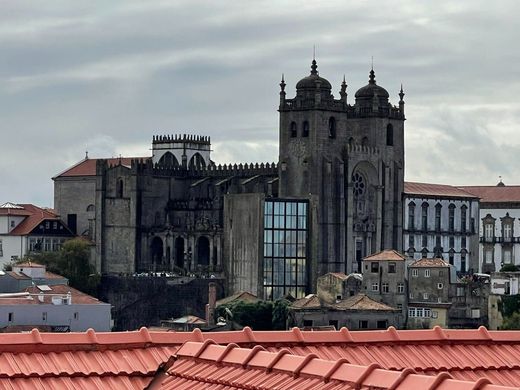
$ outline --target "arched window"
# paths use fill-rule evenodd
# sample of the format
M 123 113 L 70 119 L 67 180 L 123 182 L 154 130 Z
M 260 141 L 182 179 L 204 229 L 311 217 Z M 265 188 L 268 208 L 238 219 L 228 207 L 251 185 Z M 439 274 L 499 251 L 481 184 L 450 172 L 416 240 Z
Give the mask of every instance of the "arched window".
M 304 121 L 303 124 L 302 137 L 309 137 L 309 125 L 308 121 Z
M 355 172 L 352 177 L 353 192 L 356 197 L 363 195 L 366 191 L 366 185 L 364 177 L 358 172 Z
M 414 230 L 415 228 L 415 204 L 412 200 L 408 205 L 408 229 L 410 230 Z M 414 236 L 409 236 L 412 237 Z
M 189 165 L 190 170 L 191 169 L 200 169 L 205 168 L 206 165 L 204 159 L 201 154 L 197 153 L 196 152 L 190 160 Z
M 123 179 L 119 178 L 117 184 L 117 197 L 119 198 L 123 198 L 124 190 L 124 186 Z
M 392 124 L 388 124 L 387 126 L 386 135 L 386 143 L 388 146 L 392 146 L 394 145 L 394 141 L 393 128 Z
M 362 146 L 368 146 L 368 139 L 367 137 L 363 137 L 362 142 L 361 141 Z
M 449 206 L 449 210 L 448 227 L 449 232 L 454 232 L 454 228 L 455 224 L 454 222 L 455 218 L 455 210 L 456 206 L 454 204 L 450 204 Z
M 169 166 L 177 166 L 179 165 L 178 161 L 174 155 L 170 152 L 168 151 L 160 158 L 159 163 L 159 164 Z
M 297 124 L 295 122 L 291 122 L 290 129 L 290 137 L 293 138 L 297 137 Z
M 427 231 L 428 229 L 428 209 L 429 205 L 427 202 L 423 202 L 422 207 L 422 225 L 421 227 L 423 231 Z
M 350 137 L 348 141 L 349 146 L 353 146 L 355 142 L 353 137 Z
M 439 203 L 437 203 L 435 207 L 435 231 L 439 232 L 441 229 L 441 219 L 442 205 Z
M 210 263 L 210 254 L 209 241 L 207 237 L 203 236 L 202 236 L 198 239 L 197 244 L 197 264 L 203 266 L 208 266 Z
M 329 138 L 336 138 L 336 121 L 334 117 L 330 117 L 329 122 Z
M 93 204 L 89 204 L 91 205 L 88 205 L 86 211 L 89 212 L 94 212 L 95 210 L 95 206 Z

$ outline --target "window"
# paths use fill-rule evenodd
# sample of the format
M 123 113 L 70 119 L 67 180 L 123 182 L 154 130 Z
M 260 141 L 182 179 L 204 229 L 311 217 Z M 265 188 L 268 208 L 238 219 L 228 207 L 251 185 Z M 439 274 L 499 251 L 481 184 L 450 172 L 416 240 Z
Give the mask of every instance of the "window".
M 443 283 L 438 283 L 437 286 L 437 288 L 441 290 L 442 288 L 443 290 Z
M 378 320 L 377 323 L 377 329 L 386 329 L 387 327 L 387 321 L 385 320 Z
M 308 121 L 304 121 L 303 124 L 302 138 L 303 137 L 309 137 L 309 125 Z
M 13 312 L 9 312 L 8 315 L 8 322 L 13 322 L 14 320 L 14 314 Z
M 449 255 L 449 264 L 454 265 L 454 252 L 453 247 L 451 250 L 450 248 Z
M 462 238 L 461 236 L 461 248 L 466 248 L 467 243 L 467 239 L 464 235 Z
M 434 310 L 433 312 L 432 310 L 431 318 L 435 318 L 434 319 L 438 318 L 438 312 Z
M 382 283 L 382 293 L 389 293 L 389 284 L 387 283 Z
M 372 282 L 372 291 L 376 292 L 379 291 L 379 284 L 378 282 L 374 282 L 373 284 Z
M 457 297 L 461 297 L 465 296 L 465 288 L 463 287 L 457 287 L 456 290 L 456 295 Z
M 413 297 L 414 297 L 412 292 L 410 292 L 409 295 L 409 299 L 413 299 Z
M 415 221 L 415 204 L 414 202 L 410 202 L 408 205 L 408 229 L 410 230 L 414 230 L 415 228 L 414 219 Z
M 74 312 L 74 320 L 79 320 L 79 312 Z
M 374 273 L 378 273 L 379 269 L 379 263 L 377 262 L 371 262 L 371 272 Z
M 484 263 L 489 264 L 491 264 L 493 261 L 493 248 L 491 247 L 488 247 L 484 248 Z
M 435 229 L 437 232 L 441 230 L 441 214 L 442 206 L 441 204 L 437 204 L 435 207 Z
M 359 320 L 359 329 L 368 329 L 368 320 Z
M 42 315 L 42 320 L 43 322 L 47 321 L 47 312 L 43 312 Z
M 455 210 L 455 206 L 454 204 L 450 204 L 449 207 L 449 211 L 448 226 L 448 230 L 451 232 L 455 231 L 454 230 L 454 226 Z
M 428 300 L 429 296 L 428 293 L 423 293 L 423 298 L 424 300 Z
M 503 263 L 508 264 L 510 264 L 512 260 L 511 251 L 511 249 L 504 248 L 503 253 Z
M 293 138 L 297 137 L 297 124 L 295 122 L 291 122 L 290 127 L 290 137 Z
M 123 179 L 119 179 L 117 183 L 117 197 L 119 198 L 123 198 L 124 192 L 124 184 Z
M 429 207 L 428 203 L 424 202 L 422 205 L 422 229 L 423 231 L 427 231 L 428 229 L 428 207 Z
M 414 308 L 409 308 L 408 312 L 408 316 L 414 318 L 412 317 L 416 317 L 416 309 Z
M 396 273 L 396 263 L 394 262 L 389 262 L 388 265 L 388 273 Z
M 466 232 L 467 222 L 466 223 L 467 217 L 467 206 L 463 205 L 461 208 L 461 232 L 465 233 Z
M 466 253 L 465 251 L 461 251 L 461 266 L 460 271 L 464 273 L 466 272 Z
M 409 248 L 413 248 L 415 247 L 414 242 L 414 236 L 415 235 L 411 234 L 409 236 Z
M 484 236 L 486 241 L 491 241 L 494 237 L 494 223 L 485 223 L 484 226 Z
M 404 283 L 398 283 L 397 286 L 397 293 L 399 294 L 403 294 L 404 292 Z
M 10 227 L 13 228 L 15 227 L 15 222 L 16 221 L 12 220 L 10 222 Z
M 427 308 L 425 308 L 424 311 L 424 317 L 426 318 L 430 318 L 431 316 L 431 309 Z
M 333 326 L 337 331 L 338 328 L 338 320 L 329 320 L 329 326 Z
M 303 320 L 303 326 L 306 327 L 312 327 L 313 325 L 313 320 Z
M 430 273 L 430 269 L 426 269 L 424 273 L 425 278 L 426 277 L 430 277 L 431 271 Z
M 332 139 L 336 138 L 336 121 L 334 117 L 330 117 L 329 120 L 329 138 L 333 138 Z
M 0 241 L 0 257 L 3 257 L 3 246 L 1 238 Z
M 428 245 L 427 235 L 422 235 L 422 239 L 421 241 L 422 247 L 427 247 Z
M 89 212 L 94 212 L 95 210 L 95 206 L 93 204 L 89 204 L 91 205 L 88 205 L 86 211 Z
M 412 269 L 412 276 L 414 277 L 418 277 L 418 269 Z
M 416 316 L 419 317 L 423 317 L 424 315 L 424 309 L 422 308 L 416 308 Z
M 512 224 L 510 223 L 503 223 L 503 234 L 504 240 L 505 242 L 509 242 L 511 241 L 512 233 Z
M 455 245 L 454 242 L 455 241 L 454 236 L 450 236 L 449 239 L 449 246 L 450 248 L 454 248 Z
M 366 186 L 364 177 L 358 172 L 355 172 L 352 176 L 352 178 L 353 192 L 356 197 L 363 195 L 366 191 Z
M 388 124 L 387 126 L 386 137 L 386 142 L 387 146 L 393 146 L 394 144 L 394 139 L 393 128 L 392 124 Z

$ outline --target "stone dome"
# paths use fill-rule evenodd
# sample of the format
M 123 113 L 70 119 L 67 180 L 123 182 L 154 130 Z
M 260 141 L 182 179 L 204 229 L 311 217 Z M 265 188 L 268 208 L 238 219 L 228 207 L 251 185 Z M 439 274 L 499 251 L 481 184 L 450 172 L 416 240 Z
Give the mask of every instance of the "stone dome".
M 365 86 L 360 88 L 355 94 L 355 98 L 373 98 L 375 94 L 380 98 L 384 98 L 389 99 L 389 93 L 382 87 L 377 85 L 375 79 L 375 74 L 373 70 L 370 71 L 369 83 Z
M 317 63 L 313 59 L 311 69 L 311 74 L 308 76 L 300 80 L 296 85 L 296 90 L 313 90 L 318 89 L 323 90 L 327 90 L 331 91 L 332 87 L 329 81 L 324 78 L 320 77 L 317 70 Z

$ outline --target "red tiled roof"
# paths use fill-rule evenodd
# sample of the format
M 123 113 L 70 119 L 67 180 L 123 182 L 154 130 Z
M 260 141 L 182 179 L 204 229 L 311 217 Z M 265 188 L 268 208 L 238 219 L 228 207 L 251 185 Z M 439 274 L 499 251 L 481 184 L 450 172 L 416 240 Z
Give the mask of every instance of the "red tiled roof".
M 41 264 L 32 262 L 33 261 L 31 261 L 27 262 L 17 263 L 13 266 L 18 268 L 20 267 L 25 268 L 45 268 L 45 266 Z
M 353 296 L 343 299 L 336 303 L 331 305 L 334 308 L 340 310 L 355 310 L 378 311 L 393 311 L 398 310 L 380 302 L 378 302 L 364 294 L 358 294 Z
M 45 279 L 66 279 L 66 277 L 47 271 L 45 273 Z
M 409 267 L 450 267 L 450 264 L 448 263 L 444 260 L 440 258 L 422 258 L 409 265 Z
M 404 193 L 407 195 L 415 195 L 434 196 L 456 198 L 476 198 L 477 196 L 463 189 L 454 186 L 441 184 L 424 183 L 410 182 L 404 182 Z
M 19 334 L 0 334 L 0 388 L 39 388 L 59 388 L 63 382 L 76 389 L 104 388 L 111 383 L 113 389 L 131 389 L 130 381 L 143 388 L 143 383 L 150 383 L 158 367 L 176 353 L 180 346 L 187 341 L 202 342 L 210 339 L 221 345 L 236 344 L 243 348 L 264 348 L 268 351 L 277 353 L 282 349 L 303 357 L 311 367 L 318 360 L 311 356 L 327 361 L 339 361 L 357 366 L 368 366 L 377 362 L 384 370 L 403 371 L 412 369 L 421 374 L 433 376 L 444 373 L 460 380 L 471 381 L 481 380 L 482 387 L 447 387 L 452 388 L 470 388 L 499 389 L 483 384 L 487 380 L 496 385 L 518 386 L 520 382 L 520 331 L 488 331 L 483 327 L 473 330 L 449 330 L 436 327 L 430 330 L 404 330 L 398 331 L 391 327 L 384 331 L 361 331 L 351 332 L 344 328 L 339 331 L 325 331 L 319 332 L 294 330 L 288 331 L 253 331 L 247 327 L 243 331 L 204 333 L 197 329 L 192 332 L 150 332 L 146 329 L 131 332 L 97 333 L 90 330 L 84 333 L 41 333 L 37 331 Z M 204 378 L 210 372 L 201 365 L 199 377 Z M 293 381 L 295 388 L 305 378 L 301 375 Z M 318 379 L 316 389 L 329 388 Z M 234 366 L 229 368 L 230 376 L 239 369 Z M 261 374 L 257 371 L 249 371 L 246 375 Z M 429 387 L 416 384 L 416 390 Z M 211 370 L 219 366 L 211 361 Z M 227 389 L 224 385 L 220 387 L 215 385 L 214 389 Z M 178 360 L 189 359 L 184 354 Z M 272 388 L 266 382 L 264 389 Z M 431 379 L 422 378 L 427 382 Z M 99 384 L 102 378 L 103 386 Z M 12 381 L 18 381 L 15 386 Z
M 506 202 L 520 202 L 520 186 L 459 186 L 459 188 L 476 196 L 480 198 L 481 202 L 485 203 Z
M 34 229 L 42 222 L 46 220 L 59 220 L 58 216 L 49 209 L 41 208 L 37 206 L 30 204 L 20 204 L 28 214 L 28 216 L 10 232 L 10 235 L 27 235 Z
M 97 304 L 104 303 L 96 298 L 89 295 L 71 287 L 71 286 L 59 284 L 60 285 L 54 285 L 48 286 L 49 290 L 47 291 L 41 291 L 38 286 L 34 286 L 28 287 L 25 291 L 31 294 L 44 294 L 44 299 L 43 303 L 48 304 L 52 303 L 52 296 L 57 294 L 65 296 L 70 292 L 72 301 L 72 304 Z M 34 299 L 35 303 L 38 304 L 42 303 L 38 299 Z
M 97 161 L 103 159 L 93 159 L 87 158 L 77 163 L 71 167 L 60 173 L 53 178 L 63 177 L 86 176 L 96 176 L 96 165 Z M 111 158 L 105 159 L 109 165 L 118 165 L 120 161 L 122 166 L 130 167 L 132 160 L 141 159 L 146 160 L 151 157 L 122 157 L 120 158 Z
M 363 258 L 363 260 L 376 261 L 401 261 L 406 260 L 406 257 L 398 252 L 394 250 L 388 249 L 381 251 Z

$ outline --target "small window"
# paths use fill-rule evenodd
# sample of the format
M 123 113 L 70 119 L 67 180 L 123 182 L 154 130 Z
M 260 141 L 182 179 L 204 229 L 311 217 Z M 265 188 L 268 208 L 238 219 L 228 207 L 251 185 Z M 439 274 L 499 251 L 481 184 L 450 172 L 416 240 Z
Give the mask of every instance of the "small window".
M 457 287 L 456 291 L 456 295 L 457 297 L 461 297 L 465 296 L 465 288 L 463 287 Z
M 14 228 L 15 226 L 15 221 L 13 220 L 11 220 L 10 223 L 11 228 Z
M 333 138 L 332 139 L 336 138 L 336 121 L 334 117 L 330 117 L 329 122 L 329 138 Z
M 333 326 L 337 331 L 338 328 L 338 320 L 329 320 L 329 326 Z
M 74 320 L 78 320 L 79 318 L 79 312 L 74 312 Z
M 308 121 L 304 121 L 303 124 L 302 137 L 309 137 L 309 125 Z
M 382 283 L 382 293 L 389 293 L 389 284 L 387 283 Z
M 117 183 L 117 197 L 119 198 L 123 198 L 124 192 L 124 186 L 123 179 L 119 179 Z
M 426 277 L 430 277 L 430 270 L 428 269 L 426 269 L 424 275 Z
M 47 321 L 47 312 L 43 312 L 42 315 L 42 321 L 45 321 L 43 322 Z
M 303 326 L 306 327 L 312 327 L 313 325 L 313 320 L 304 320 L 303 322 Z
M 429 296 L 428 293 L 423 293 L 423 298 L 424 300 L 428 300 Z
M 388 267 L 388 273 L 396 273 L 396 263 L 394 262 L 389 262 Z
M 366 320 L 359 320 L 359 329 L 368 329 L 368 321 Z
M 409 299 L 413 299 L 413 294 L 411 291 L 409 294 Z
M 415 315 L 418 317 L 423 317 L 424 315 L 424 309 L 422 308 L 417 308 L 416 311 L 417 314 Z
M 372 282 L 372 291 L 376 291 L 375 292 L 379 291 L 379 284 L 378 282 L 374 282 L 373 284 Z
M 433 312 L 432 310 L 431 318 L 438 318 L 438 312 L 434 310 Z
M 377 262 L 371 262 L 371 272 L 373 273 L 377 273 L 379 270 L 379 263 Z
M 8 315 L 8 322 L 13 322 L 14 320 L 14 314 L 13 312 L 9 312 Z
M 397 293 L 399 294 L 403 294 L 404 292 L 404 283 L 398 283 L 397 286 Z
M 336 300 L 342 300 L 342 295 L 337 295 L 336 298 Z
M 416 309 L 414 308 L 409 308 L 408 312 L 408 316 L 413 318 L 414 317 L 416 316 Z
M 297 137 L 297 124 L 294 122 L 292 122 L 290 126 L 290 137 L 293 138 Z
M 424 311 L 424 317 L 427 318 L 431 318 L 431 309 L 427 308 L 425 308 Z
M 443 283 L 438 283 L 437 288 L 441 290 L 443 289 Z
M 412 276 L 414 277 L 418 277 L 418 269 L 412 269 Z
M 386 142 L 387 146 L 393 146 L 394 144 L 394 139 L 393 128 L 392 124 L 388 124 L 387 127 L 387 132 L 386 134 L 387 138 Z
M 95 210 L 95 206 L 93 204 L 89 204 L 91 205 L 88 205 L 86 211 L 89 212 L 94 212 Z
M 378 320 L 377 323 L 377 329 L 385 329 L 389 326 L 387 326 L 387 321 L 385 320 Z

